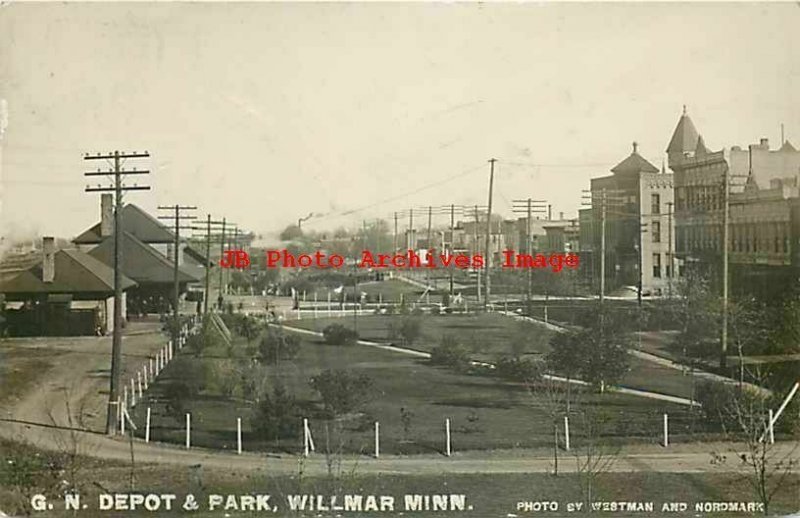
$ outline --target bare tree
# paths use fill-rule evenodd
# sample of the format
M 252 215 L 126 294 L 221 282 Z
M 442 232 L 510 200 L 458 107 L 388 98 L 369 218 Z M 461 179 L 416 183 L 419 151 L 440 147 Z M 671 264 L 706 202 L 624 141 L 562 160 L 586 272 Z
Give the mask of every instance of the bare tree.
M 769 408 L 770 398 L 768 394 L 746 384 L 741 389 L 731 392 L 724 405 L 719 409 L 726 436 L 730 439 L 727 450 L 740 464 L 740 474 L 747 481 L 761 504 L 764 515 L 769 513 L 770 505 L 776 495 L 792 483 L 791 473 L 798 465 L 797 450 L 798 446 L 797 441 L 773 442 Z M 712 463 L 719 465 L 727 464 L 728 456 L 720 452 L 712 452 Z M 763 376 L 757 371 L 751 374 L 758 380 L 762 381 Z
M 621 447 L 608 439 L 605 435 L 609 425 L 609 418 L 601 413 L 592 410 L 584 409 L 579 415 L 583 431 L 582 440 L 573 449 L 573 453 L 576 460 L 576 471 L 579 484 L 586 511 L 592 512 L 592 503 L 595 499 L 597 480 L 611 469 L 619 456 Z

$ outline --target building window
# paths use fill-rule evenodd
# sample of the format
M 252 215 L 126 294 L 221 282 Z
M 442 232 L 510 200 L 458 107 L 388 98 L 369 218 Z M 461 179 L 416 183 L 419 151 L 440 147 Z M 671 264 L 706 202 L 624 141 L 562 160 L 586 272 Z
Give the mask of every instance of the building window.
M 660 214 L 660 194 L 656 193 L 652 193 L 654 194 L 651 194 L 651 213 L 654 214 Z
M 656 221 L 652 221 L 652 242 L 655 243 L 660 243 L 661 241 L 661 227 L 660 222 Z
M 652 255 L 653 263 L 653 278 L 661 278 L 661 253 L 655 253 Z

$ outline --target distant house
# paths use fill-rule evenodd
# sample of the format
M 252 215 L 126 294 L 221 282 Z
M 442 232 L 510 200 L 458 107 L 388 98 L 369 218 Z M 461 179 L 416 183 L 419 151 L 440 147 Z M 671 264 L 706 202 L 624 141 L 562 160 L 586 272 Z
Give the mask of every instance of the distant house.
M 113 330 L 114 296 L 114 273 L 112 269 L 92 256 L 75 249 L 64 249 L 56 251 L 53 237 L 45 237 L 43 241 L 42 256 L 38 262 L 0 285 L 0 291 L 5 297 L 8 334 L 19 336 L 54 336 L 103 334 Z M 123 292 L 135 287 L 136 283 L 128 277 L 122 277 Z

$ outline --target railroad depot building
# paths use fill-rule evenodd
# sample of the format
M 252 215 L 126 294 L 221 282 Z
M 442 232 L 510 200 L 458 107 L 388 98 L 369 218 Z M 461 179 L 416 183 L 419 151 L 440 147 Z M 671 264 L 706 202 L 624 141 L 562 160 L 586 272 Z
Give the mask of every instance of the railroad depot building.
M 698 267 L 719 273 L 722 265 L 724 207 L 724 184 L 728 184 L 729 220 L 728 247 L 732 290 L 770 297 L 797 283 L 800 271 L 800 154 L 788 140 L 784 140 L 779 148 L 771 149 L 767 138 L 744 149 L 737 146 L 710 152 L 684 109 L 667 150 L 669 166 L 675 177 L 676 254 Z
M 174 294 L 174 278 L 175 274 L 174 255 L 175 234 L 158 220 L 134 204 L 125 204 L 120 213 L 123 233 L 120 242 L 123 260 L 121 267 L 123 274 L 135 281 L 136 285 L 128 295 L 128 312 L 133 315 L 142 315 L 148 313 L 165 313 L 170 311 Z M 110 194 L 102 194 L 100 206 L 100 221 L 72 240 L 81 250 L 106 265 L 113 268 L 114 260 L 114 222 L 112 198 Z M 197 284 L 205 277 L 200 271 L 203 265 L 193 256 L 204 256 L 193 250 L 187 252 L 188 244 L 181 242 L 178 257 L 178 280 L 180 293 L 186 293 L 190 284 Z
M 10 336 L 55 336 L 100 335 L 113 331 L 114 295 L 114 272 L 110 267 L 78 249 L 56 249 L 53 237 L 44 237 L 41 256 L 38 262 L 0 285 L 0 293 L 4 295 L 6 307 L 7 331 Z M 137 285 L 133 280 L 123 276 L 122 280 L 123 296 L 123 315 L 125 311 L 126 292 Z

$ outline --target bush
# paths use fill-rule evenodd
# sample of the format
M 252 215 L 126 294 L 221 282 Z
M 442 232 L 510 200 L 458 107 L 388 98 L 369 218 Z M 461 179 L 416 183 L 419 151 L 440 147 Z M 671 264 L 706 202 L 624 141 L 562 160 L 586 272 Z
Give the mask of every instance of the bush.
M 251 419 L 251 427 L 266 440 L 278 440 L 282 438 L 295 437 L 299 434 L 299 426 L 302 416 L 298 405 L 294 397 L 281 385 L 275 385 L 272 395 L 266 393 L 261 397 L 254 409 Z
M 334 323 L 325 327 L 323 331 L 324 342 L 330 345 L 350 345 L 355 344 L 358 339 L 358 333 L 354 330 L 340 324 Z
M 421 335 L 421 321 L 418 317 L 412 316 L 403 316 L 396 326 L 394 322 L 390 323 L 389 330 L 389 335 L 391 339 L 400 338 L 404 345 L 412 345 Z
M 442 340 L 441 344 L 435 347 L 431 351 L 431 363 L 438 365 L 442 365 L 453 368 L 459 371 L 464 371 L 470 369 L 471 363 L 467 349 L 454 338 L 450 336 L 445 336 Z
M 197 357 L 202 356 L 203 352 L 208 349 L 212 349 L 217 347 L 222 343 L 223 339 L 218 330 L 211 323 L 205 323 L 198 333 L 190 334 L 187 338 L 186 347 Z
M 496 375 L 509 380 L 527 383 L 535 382 L 540 378 L 541 374 L 538 364 L 531 360 L 517 357 L 507 358 L 500 358 L 496 363 Z
M 295 335 L 285 333 L 282 329 L 276 328 L 268 328 L 267 332 L 263 335 L 259 343 L 258 354 L 258 358 L 261 362 L 269 364 L 275 364 L 282 360 L 292 361 L 299 353 L 300 343 L 299 338 Z
M 324 410 L 327 416 L 332 418 L 355 410 L 359 405 L 366 401 L 372 386 L 372 380 L 364 374 L 357 374 L 344 370 L 326 370 L 310 379 L 310 384 L 313 389 L 318 392 L 322 400 Z
M 261 330 L 261 326 L 256 318 L 251 316 L 238 313 L 223 313 L 221 316 L 222 320 L 231 332 L 246 339 L 248 343 L 257 338 Z
M 441 308 L 438 306 L 435 305 L 431 307 L 430 311 L 431 315 L 439 315 L 441 312 Z

